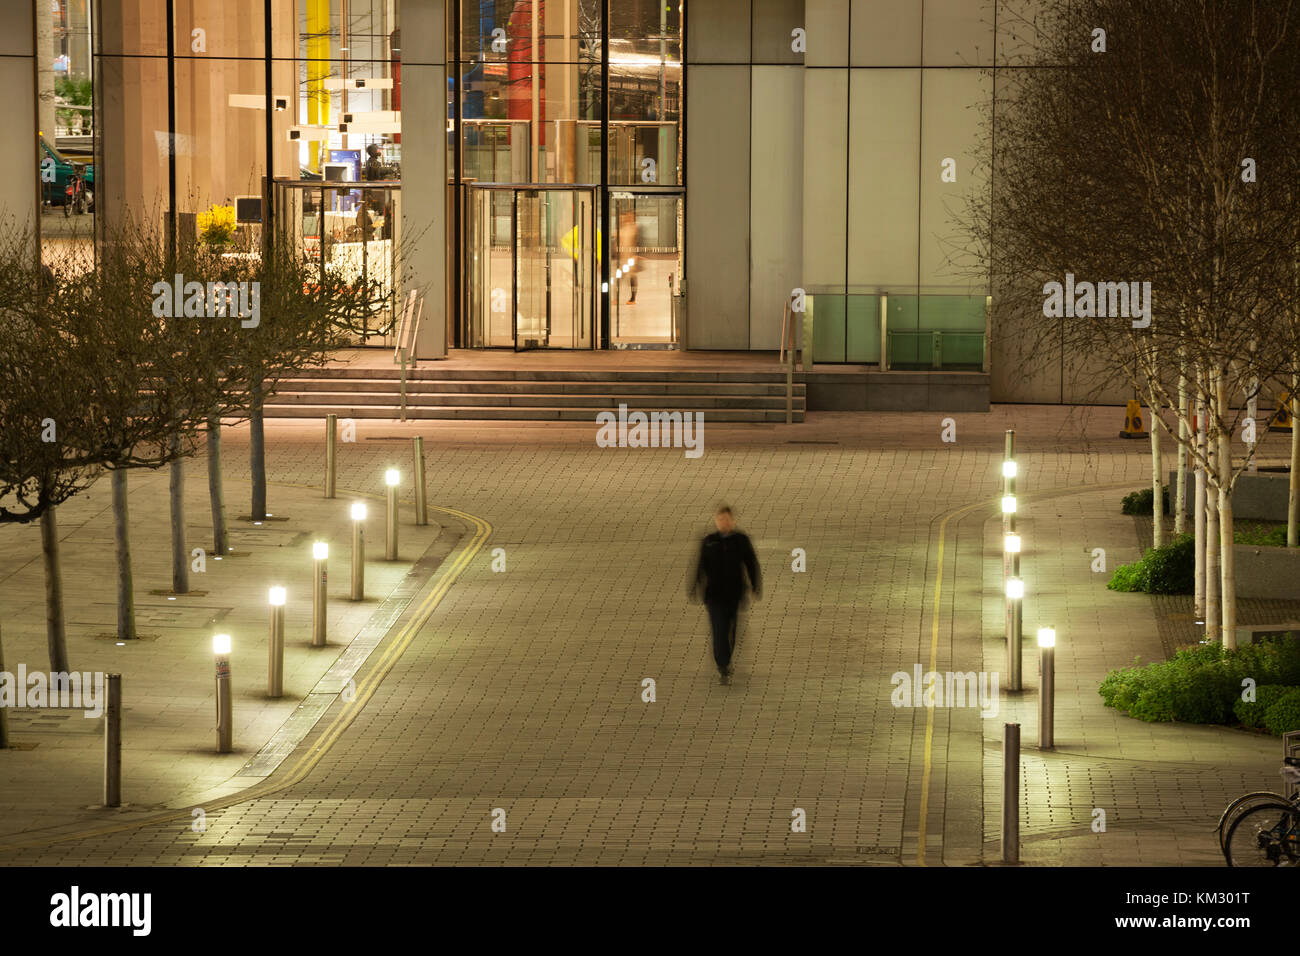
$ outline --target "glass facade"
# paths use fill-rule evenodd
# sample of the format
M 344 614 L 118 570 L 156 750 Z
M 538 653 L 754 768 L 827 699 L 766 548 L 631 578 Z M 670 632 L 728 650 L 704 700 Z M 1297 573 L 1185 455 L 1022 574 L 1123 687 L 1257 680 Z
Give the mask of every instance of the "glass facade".
M 684 237 L 682 218 L 683 11 L 680 4 L 634 0 L 613 0 L 608 4 L 587 0 L 461 0 L 451 39 L 448 168 L 453 191 L 448 244 L 453 251 L 451 308 L 461 317 L 455 329 L 457 343 L 471 347 L 564 348 L 670 346 L 676 342 L 675 301 L 681 278 Z M 572 330 L 555 315 L 574 311 L 573 301 L 583 302 Z

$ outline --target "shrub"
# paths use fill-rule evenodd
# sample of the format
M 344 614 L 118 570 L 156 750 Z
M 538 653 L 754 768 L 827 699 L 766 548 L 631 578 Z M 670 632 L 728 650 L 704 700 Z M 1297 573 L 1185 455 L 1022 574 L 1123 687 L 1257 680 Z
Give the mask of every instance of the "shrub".
M 1192 593 L 1194 586 L 1195 562 L 1194 539 L 1192 535 L 1182 535 L 1165 545 L 1148 550 L 1140 561 L 1127 565 L 1122 565 L 1116 569 L 1107 585 L 1109 589 L 1122 592 L 1142 592 L 1156 594 L 1181 594 Z
M 1277 697 L 1277 692 L 1263 685 L 1300 685 L 1300 641 L 1285 639 L 1261 641 L 1235 650 L 1225 650 L 1221 644 L 1206 644 L 1180 650 L 1170 660 L 1111 671 L 1098 688 L 1105 704 L 1128 713 L 1133 718 L 1150 722 L 1173 721 L 1226 724 L 1239 720 L 1248 725 L 1258 718 L 1255 711 L 1236 712 L 1245 678 L 1256 681 L 1258 704 L 1267 696 Z M 1290 710 L 1279 714 L 1279 722 L 1290 720 Z M 1268 727 L 1269 711 L 1265 711 L 1264 725 Z M 1279 705 L 1281 700 L 1272 700 L 1270 707 Z
M 1268 709 L 1264 718 L 1264 726 L 1270 733 L 1281 737 L 1284 733 L 1300 729 L 1300 687 L 1288 688 L 1286 693 L 1280 696 Z
M 1234 706 L 1234 714 L 1243 726 L 1250 728 L 1263 729 L 1265 715 L 1271 705 L 1292 688 L 1284 685 L 1264 685 L 1256 688 L 1256 701 L 1249 702 L 1239 699 Z
M 1284 524 L 1270 526 L 1262 524 L 1248 524 L 1237 527 L 1234 531 L 1234 543 L 1245 545 L 1282 547 L 1286 546 L 1286 528 Z
M 1153 505 L 1154 495 L 1153 488 L 1148 487 L 1126 495 L 1122 501 L 1122 514 L 1129 515 L 1153 515 Z M 1162 488 L 1163 514 L 1170 514 L 1169 488 L 1166 484 Z

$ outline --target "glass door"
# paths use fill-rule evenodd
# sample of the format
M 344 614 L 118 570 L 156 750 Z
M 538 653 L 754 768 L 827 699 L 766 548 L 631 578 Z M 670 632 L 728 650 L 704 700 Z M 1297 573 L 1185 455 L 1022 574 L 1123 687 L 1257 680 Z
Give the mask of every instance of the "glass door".
M 611 289 L 611 344 L 616 348 L 675 348 L 678 338 L 675 304 L 682 273 L 683 257 L 682 197 L 679 193 L 618 191 L 611 195 L 612 238 Z
M 467 233 L 468 292 L 466 301 L 467 343 L 471 348 L 560 349 L 592 349 L 596 294 L 595 190 L 591 188 L 472 185 L 469 190 Z
M 514 347 L 513 303 L 515 294 L 513 262 L 513 196 L 511 191 L 471 185 L 467 205 L 467 265 L 468 279 L 467 302 L 468 345 L 472 348 Z

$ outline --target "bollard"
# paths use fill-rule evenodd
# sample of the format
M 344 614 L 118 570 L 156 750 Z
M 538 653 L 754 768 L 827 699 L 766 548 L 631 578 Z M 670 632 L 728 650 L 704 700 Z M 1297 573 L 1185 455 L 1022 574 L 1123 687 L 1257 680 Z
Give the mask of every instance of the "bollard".
M 217 748 L 218 753 L 230 753 L 233 748 L 232 703 L 230 664 L 229 659 L 231 647 L 230 635 L 218 634 L 213 637 L 213 648 L 216 659 Z
M 1015 433 L 1013 428 L 1005 431 L 1004 448 L 1004 456 L 1002 468 L 1003 482 L 1003 496 L 1015 496 L 1015 477 L 1016 473 L 1015 456 Z M 1003 516 L 1004 534 L 1008 532 L 1008 515 L 1004 508 Z
M 351 582 L 350 599 L 354 601 L 364 600 L 364 523 L 367 513 L 367 508 L 364 502 L 354 502 L 351 508 L 351 516 L 353 520 L 352 547 Z
M 271 698 L 280 698 L 283 694 L 284 624 L 284 616 L 286 597 L 286 588 L 278 586 L 270 587 L 269 598 L 270 609 L 267 696 Z
M 415 436 L 413 440 L 414 448 L 414 465 L 416 525 L 423 526 L 428 525 L 424 449 L 422 436 Z
M 397 487 L 400 479 L 399 472 L 395 469 L 388 469 L 385 474 L 385 482 L 387 490 L 386 529 L 386 560 L 396 560 L 398 554 Z
M 1039 732 L 1039 749 L 1054 749 L 1054 655 L 1056 639 L 1056 633 L 1053 627 L 1043 627 L 1038 630 L 1038 642 L 1040 650 Z
M 1006 581 L 1006 596 L 1009 609 L 1007 639 L 1008 671 L 1008 691 L 1022 691 L 1022 608 L 1024 593 L 1024 581 L 1019 575 L 1019 555 L 1012 555 L 1013 563 L 1012 575 Z
M 105 712 L 105 754 L 104 807 L 120 807 L 121 803 L 121 674 L 107 674 L 106 678 L 107 682 L 107 698 Z
M 335 497 L 336 461 L 336 447 L 337 415 L 332 413 L 326 415 L 326 467 L 324 497 L 330 499 Z
M 5 749 L 9 747 L 9 740 L 7 720 L 7 709 L 0 705 L 0 749 Z M 0 640 L 0 674 L 5 673 L 4 657 L 3 652 L 3 644 Z
M 1019 774 L 1020 752 L 1020 724 L 1007 722 L 1004 726 L 1003 758 L 1001 857 L 1003 863 L 1019 863 Z
M 318 647 L 326 646 L 327 606 L 327 570 L 328 544 L 324 542 L 314 542 L 313 547 L 314 570 L 313 581 L 313 630 L 312 645 Z

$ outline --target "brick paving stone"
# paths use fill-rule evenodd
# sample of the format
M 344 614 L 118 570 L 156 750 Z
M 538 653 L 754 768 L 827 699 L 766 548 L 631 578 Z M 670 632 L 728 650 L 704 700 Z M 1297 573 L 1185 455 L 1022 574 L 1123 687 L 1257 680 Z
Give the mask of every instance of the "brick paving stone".
M 339 445 L 339 488 L 376 488 L 386 465 L 409 469 L 409 435 L 425 435 L 432 502 L 486 519 L 493 532 L 351 724 L 300 783 L 209 813 L 203 834 L 183 821 L 0 853 L 2 863 L 272 864 L 744 864 L 963 865 L 996 862 L 1001 725 L 1019 719 L 1024 733 L 1023 857 L 1028 864 L 1216 864 L 1212 826 L 1226 800 L 1276 776 L 1277 742 L 1222 728 L 1143 724 L 1104 708 L 1095 690 L 1107 669 L 1162 653 L 1155 612 L 1145 596 L 1112 594 L 1088 567 L 1093 547 L 1105 547 L 1110 566 L 1136 557 L 1132 520 L 1118 514 L 1119 491 L 1084 486 L 1141 486 L 1150 469 L 1146 445 L 1114 439 L 1116 410 L 999 406 L 986 415 L 956 415 L 958 442 L 940 442 L 941 414 L 814 414 L 797 426 L 707 427 L 705 456 L 691 461 L 678 450 L 596 448 L 593 425 L 357 422 L 357 442 Z M 955 508 L 977 506 L 945 525 L 936 670 L 1004 672 L 1000 521 L 994 512 L 1003 430 L 1017 427 L 1026 503 L 1021 522 L 1029 587 L 1024 694 L 1002 695 L 996 716 L 971 708 L 895 708 L 890 675 L 930 664 L 940 522 Z M 684 599 L 689 560 L 715 503 L 731 502 L 764 564 L 765 595 L 744 614 L 734 682 L 721 687 L 711 665 L 703 610 Z M 319 488 L 322 423 L 275 422 L 267 458 L 275 481 Z M 1057 749 L 1037 752 L 1034 627 L 1049 614 L 1058 629 Z M 246 480 L 243 429 L 226 440 L 230 481 Z M 807 572 L 790 570 L 794 548 L 807 550 Z M 1106 833 L 1091 831 L 1092 809 L 1107 812 Z M 796 807 L 807 815 L 807 832 L 791 831 Z M 493 572 L 493 548 L 504 548 L 506 571 Z M 643 679 L 655 680 L 656 701 L 642 701 Z M 506 832 L 492 832 L 495 808 L 505 810 Z M 271 500 L 300 507 L 282 485 Z

